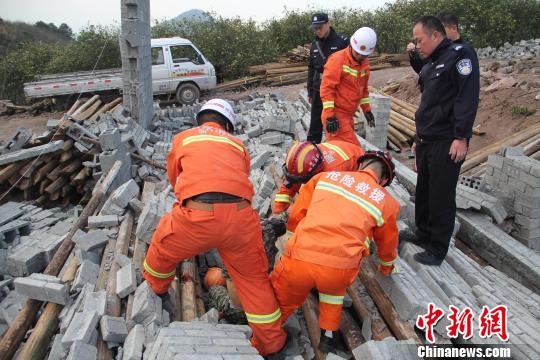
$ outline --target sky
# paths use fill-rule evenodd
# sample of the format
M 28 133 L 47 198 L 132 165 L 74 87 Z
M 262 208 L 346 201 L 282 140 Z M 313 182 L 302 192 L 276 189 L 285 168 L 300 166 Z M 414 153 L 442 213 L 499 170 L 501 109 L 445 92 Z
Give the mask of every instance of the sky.
M 336 9 L 344 7 L 357 8 L 364 10 L 375 9 L 388 1 L 378 0 L 334 0 L 330 1 L 274 0 L 269 1 L 213 0 L 182 1 L 156 0 L 150 0 L 151 14 L 152 23 L 156 20 L 170 19 L 185 11 L 195 8 L 205 11 L 212 11 L 225 17 L 234 17 L 251 18 L 260 22 L 275 17 L 280 18 L 284 13 L 284 7 L 290 10 L 306 10 L 315 8 Z M 98 25 L 119 25 L 120 13 L 120 0 L 94 0 L 90 1 L 72 0 L 0 0 L 0 17 L 6 20 L 33 23 L 41 20 L 47 23 L 51 22 L 58 25 L 65 22 L 76 32 L 89 24 Z

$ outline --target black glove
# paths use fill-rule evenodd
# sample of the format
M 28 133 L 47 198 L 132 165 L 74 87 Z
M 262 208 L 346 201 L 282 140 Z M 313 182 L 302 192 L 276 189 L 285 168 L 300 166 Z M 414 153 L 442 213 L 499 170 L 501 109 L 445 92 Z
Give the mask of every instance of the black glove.
M 373 127 L 375 127 L 375 121 L 374 116 L 371 111 L 367 111 L 369 112 L 365 112 L 364 115 L 366 119 L 368 126 Z
M 339 128 L 339 124 L 338 119 L 334 116 L 327 118 L 326 123 L 326 129 L 328 133 L 336 133 Z

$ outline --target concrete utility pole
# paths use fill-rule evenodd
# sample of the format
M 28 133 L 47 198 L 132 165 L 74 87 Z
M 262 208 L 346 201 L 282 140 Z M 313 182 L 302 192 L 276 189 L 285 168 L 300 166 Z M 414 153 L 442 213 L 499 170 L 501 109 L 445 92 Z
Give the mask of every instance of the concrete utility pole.
M 123 106 L 130 111 L 133 118 L 144 128 L 148 128 L 152 118 L 153 114 L 152 76 L 151 69 L 151 41 L 149 0 L 121 0 L 121 27 L 120 44 L 123 78 Z

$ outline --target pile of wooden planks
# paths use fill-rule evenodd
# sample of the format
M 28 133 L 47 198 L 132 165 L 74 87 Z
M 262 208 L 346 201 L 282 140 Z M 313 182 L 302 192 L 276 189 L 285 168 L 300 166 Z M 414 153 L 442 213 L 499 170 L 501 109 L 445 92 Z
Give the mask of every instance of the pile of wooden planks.
M 95 148 L 85 152 L 79 151 L 74 145 L 74 140 L 66 135 L 67 128 L 74 122 L 79 122 L 96 117 L 101 113 L 112 110 L 121 102 L 121 97 L 104 105 L 97 95 L 86 101 L 79 100 L 70 108 L 57 127 L 51 129 L 43 135 L 32 137 L 21 149 L 0 155 L 0 186 L 2 193 L 10 189 L 15 188 L 21 191 L 25 200 L 34 199 L 38 205 L 43 205 L 51 201 L 59 203 L 65 207 L 75 203 L 84 203 L 88 201 L 95 182 L 92 177 L 91 168 L 84 166 L 83 162 L 92 161 L 94 156 L 100 151 Z

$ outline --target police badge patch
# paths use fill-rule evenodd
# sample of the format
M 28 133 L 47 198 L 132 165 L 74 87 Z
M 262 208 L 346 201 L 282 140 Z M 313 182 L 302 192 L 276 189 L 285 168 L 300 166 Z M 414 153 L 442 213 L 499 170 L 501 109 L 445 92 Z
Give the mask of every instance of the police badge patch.
M 472 64 L 470 59 L 463 59 L 459 61 L 456 66 L 458 71 L 460 74 L 465 76 L 469 75 L 472 71 Z

